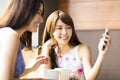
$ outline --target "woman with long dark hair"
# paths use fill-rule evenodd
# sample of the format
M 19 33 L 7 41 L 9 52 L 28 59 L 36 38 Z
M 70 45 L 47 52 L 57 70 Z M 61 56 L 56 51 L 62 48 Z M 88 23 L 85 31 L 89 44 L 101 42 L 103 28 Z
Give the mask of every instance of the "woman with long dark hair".
M 31 50 L 32 48 L 32 32 L 36 32 L 40 25 L 43 21 L 44 8 L 44 4 L 42 0 L 10 0 L 9 4 L 5 11 L 4 12 L 0 17 L 0 70 L 0 80 L 14 80 L 14 78 L 18 78 L 22 75 L 20 74 L 24 75 L 28 73 L 30 72 L 28 71 L 33 71 L 39 67 L 42 63 L 46 63 L 46 59 L 48 59 L 44 56 L 38 56 L 36 59 L 35 63 L 31 68 L 27 69 L 25 69 L 25 66 L 23 58 L 21 51 L 22 48 L 27 48 L 25 49 Z
M 91 58 L 91 52 L 89 46 L 85 44 L 80 42 L 75 32 L 74 25 L 72 18 L 67 14 L 60 10 L 56 10 L 49 16 L 46 22 L 45 28 L 43 36 L 42 45 L 42 52 L 41 54 L 49 57 L 49 64 L 42 64 L 41 67 L 45 69 L 49 69 L 60 68 L 69 68 L 70 70 L 70 75 L 71 79 L 76 80 L 95 80 L 97 76 L 98 75 L 102 64 L 105 56 L 109 48 L 110 44 L 110 37 L 108 33 L 108 29 L 106 29 L 106 31 L 102 38 L 101 39 L 99 43 L 98 50 L 99 50 L 99 54 L 95 64 L 92 67 Z

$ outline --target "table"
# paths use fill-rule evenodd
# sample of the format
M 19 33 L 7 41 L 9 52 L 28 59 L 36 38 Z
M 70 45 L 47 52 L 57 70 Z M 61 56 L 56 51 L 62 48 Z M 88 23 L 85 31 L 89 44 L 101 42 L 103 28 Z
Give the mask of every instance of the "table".
M 53 79 L 49 79 L 37 78 L 32 78 L 34 79 L 31 78 L 29 79 L 18 79 L 21 80 L 51 80 Z

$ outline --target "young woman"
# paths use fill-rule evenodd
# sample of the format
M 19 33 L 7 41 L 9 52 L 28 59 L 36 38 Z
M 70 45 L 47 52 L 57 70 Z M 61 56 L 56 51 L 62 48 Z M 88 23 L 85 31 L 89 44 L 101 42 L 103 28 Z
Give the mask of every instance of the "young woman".
M 108 29 L 107 28 L 105 34 L 103 34 L 103 36 L 100 41 L 98 48 L 99 52 L 98 57 L 94 65 L 95 66 L 92 66 L 91 61 L 91 52 L 88 46 L 89 45 L 84 44 L 79 41 L 75 32 L 74 25 L 74 24 L 71 17 L 67 14 L 59 10 L 55 10 L 52 14 L 51 13 L 47 20 L 43 36 L 42 55 L 48 56 L 49 58 L 49 64 L 42 64 L 41 67 L 45 69 L 53 69 L 58 67 L 63 68 L 68 68 L 71 70 L 70 75 L 71 79 L 76 80 L 95 80 L 97 76 L 98 75 L 103 62 L 105 56 L 107 52 L 110 45 L 110 37 L 108 33 Z M 46 51 L 46 52 L 43 51 L 47 50 Z
M 41 64 L 46 63 L 47 59 L 45 56 L 38 56 L 35 61 L 34 65 L 30 68 L 29 69 L 25 69 L 25 66 L 21 51 L 22 48 L 32 49 L 31 40 L 32 42 L 31 36 L 32 38 L 32 32 L 36 32 L 40 25 L 43 21 L 44 5 L 42 0 L 10 0 L 10 2 L 8 6 L 0 18 L 0 53 L 0 80 L 14 80 L 14 78 L 20 78 L 18 77 L 26 74 L 30 72 L 28 71 L 33 71 L 38 68 Z

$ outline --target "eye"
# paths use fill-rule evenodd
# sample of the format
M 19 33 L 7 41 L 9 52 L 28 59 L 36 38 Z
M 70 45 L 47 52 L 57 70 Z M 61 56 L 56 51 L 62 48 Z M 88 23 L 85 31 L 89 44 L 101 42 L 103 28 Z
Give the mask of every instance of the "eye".
M 37 14 L 41 15 L 41 12 L 37 12 Z
M 42 16 L 42 13 L 39 9 L 37 13 L 37 14 L 41 16 Z
M 59 30 L 63 28 L 61 27 L 56 27 L 56 29 L 60 29 Z
M 71 26 L 68 25 L 67 27 L 68 29 L 72 29 Z

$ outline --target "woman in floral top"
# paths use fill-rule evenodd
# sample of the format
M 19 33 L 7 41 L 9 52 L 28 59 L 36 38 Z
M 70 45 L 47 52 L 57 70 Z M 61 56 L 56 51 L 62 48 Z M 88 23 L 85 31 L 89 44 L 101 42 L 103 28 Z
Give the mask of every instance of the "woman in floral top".
M 105 56 L 107 52 L 110 45 L 110 41 L 111 39 L 108 33 L 108 29 L 106 29 L 106 31 L 103 35 L 103 36 L 100 41 L 98 46 L 99 54 L 97 59 L 94 65 L 92 67 L 91 60 L 91 52 L 88 46 L 88 45 L 81 43 L 77 37 L 76 32 L 75 34 L 74 24 L 71 17 L 67 14 L 59 10 L 56 10 L 48 17 L 45 28 L 43 36 L 43 46 L 42 55 L 48 56 L 49 58 L 49 64 L 42 64 L 42 67 L 45 69 L 53 69 L 59 67 L 69 68 L 71 70 L 70 75 L 71 79 L 74 80 L 94 80 L 96 79 L 98 75 L 102 64 Z M 47 50 L 46 51 L 46 52 L 43 51 Z M 47 51 L 47 55 L 46 53 Z

